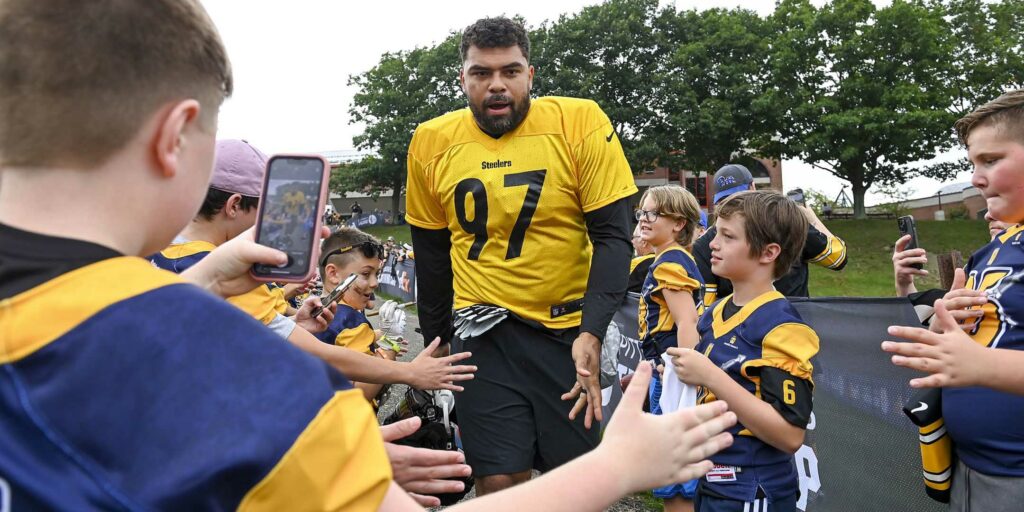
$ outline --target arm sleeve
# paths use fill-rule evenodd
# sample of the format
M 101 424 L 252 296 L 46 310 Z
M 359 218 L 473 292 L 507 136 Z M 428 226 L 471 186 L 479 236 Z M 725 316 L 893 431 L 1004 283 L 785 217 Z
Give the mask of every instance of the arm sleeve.
M 429 344 L 435 337 L 440 337 L 442 344 L 450 343 L 452 335 L 452 310 L 454 297 L 453 274 L 450 256 L 451 238 L 449 229 L 430 230 L 412 225 L 411 230 L 412 239 L 416 257 L 416 266 L 418 287 L 417 302 L 421 329 L 425 344 Z
M 780 323 L 762 339 L 762 358 L 744 363 L 742 373 L 749 378 L 760 378 L 761 399 L 772 405 L 788 422 L 798 427 L 805 428 L 812 410 L 811 393 L 813 389 L 813 367 L 810 360 L 819 350 L 819 340 L 815 332 L 805 324 L 796 322 Z
M 805 428 L 809 422 L 812 409 L 812 383 L 805 379 L 796 378 L 781 369 L 770 367 L 760 369 L 760 387 L 762 400 L 772 405 L 788 423 L 801 428 Z
M 816 265 L 836 271 L 840 270 L 846 265 L 847 259 L 846 243 L 838 237 L 827 235 L 809 224 L 807 237 L 803 253 L 803 259 Z
M 655 267 L 654 276 L 657 284 L 653 292 L 657 292 L 665 289 L 690 292 L 700 289 L 701 283 L 693 277 L 689 275 L 685 268 L 680 264 L 672 262 L 664 262 Z
M 628 198 L 622 198 L 606 206 L 585 214 L 587 229 L 594 248 L 584 301 L 584 306 L 580 331 L 591 333 L 599 339 L 603 339 L 610 321 L 624 298 L 629 275 L 628 270 L 631 257 L 629 209 Z

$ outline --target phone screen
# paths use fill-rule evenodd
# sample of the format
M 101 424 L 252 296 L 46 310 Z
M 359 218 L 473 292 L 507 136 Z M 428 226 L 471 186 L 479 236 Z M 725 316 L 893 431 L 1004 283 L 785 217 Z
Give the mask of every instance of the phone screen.
M 285 252 L 288 256 L 288 264 L 282 267 L 255 265 L 253 269 L 255 274 L 268 277 L 306 276 L 310 271 L 311 257 L 317 237 L 314 231 L 317 225 L 318 208 L 325 172 L 323 159 L 308 157 L 273 157 L 269 162 L 258 227 L 256 242 Z

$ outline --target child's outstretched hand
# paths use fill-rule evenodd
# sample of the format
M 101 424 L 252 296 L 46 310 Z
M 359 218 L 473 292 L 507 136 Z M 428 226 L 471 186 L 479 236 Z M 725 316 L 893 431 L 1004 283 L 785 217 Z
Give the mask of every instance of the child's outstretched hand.
M 651 364 L 644 362 L 639 365 L 633 378 L 605 431 L 603 439 L 597 450 L 608 462 L 608 466 L 620 470 L 626 486 L 625 492 L 632 492 L 689 480 L 702 476 L 713 467 L 707 458 L 733 443 L 732 435 L 723 431 L 736 423 L 736 414 L 727 411 L 727 405 L 720 401 L 659 416 L 642 413 L 642 407 L 652 375 Z
M 969 386 L 981 384 L 986 373 L 984 348 L 969 337 L 962 329 L 956 318 L 949 310 L 946 300 L 936 300 L 931 330 L 920 328 L 897 326 L 889 326 L 888 334 L 911 341 L 913 343 L 902 343 L 891 341 L 884 341 L 881 346 L 884 351 L 892 353 L 893 364 L 932 374 L 931 375 L 910 380 L 910 385 L 916 388 L 954 386 Z
M 667 350 L 668 354 L 673 357 L 673 364 L 676 374 L 679 379 L 687 384 L 694 385 L 707 385 L 716 371 L 721 371 L 718 367 L 705 356 L 699 352 L 688 348 L 672 347 Z

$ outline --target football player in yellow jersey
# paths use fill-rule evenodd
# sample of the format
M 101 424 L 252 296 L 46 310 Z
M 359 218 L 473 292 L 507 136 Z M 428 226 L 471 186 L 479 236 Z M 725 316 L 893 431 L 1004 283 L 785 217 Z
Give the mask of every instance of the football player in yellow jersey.
M 593 101 L 560 97 L 529 98 L 535 70 L 529 65 L 529 39 L 521 24 L 505 18 L 486 18 L 466 28 L 462 37 L 460 82 L 470 106 L 423 123 L 416 130 L 408 152 L 407 213 L 417 259 L 419 304 L 425 340 L 438 336 L 456 352 L 471 350 L 481 373 L 456 396 L 467 457 L 474 469 L 479 494 L 493 492 L 529 479 L 531 468 L 550 469 L 591 449 L 599 440 L 592 421 L 600 419 L 600 400 L 591 401 L 584 417 L 567 420 L 571 404 L 561 402 L 558 395 L 572 388 L 566 400 L 581 394 L 599 397 L 598 368 L 601 339 L 625 292 L 630 255 L 628 198 L 636 193 L 633 178 L 610 120 Z M 458 311 L 460 326 L 457 336 L 453 332 L 452 306 Z

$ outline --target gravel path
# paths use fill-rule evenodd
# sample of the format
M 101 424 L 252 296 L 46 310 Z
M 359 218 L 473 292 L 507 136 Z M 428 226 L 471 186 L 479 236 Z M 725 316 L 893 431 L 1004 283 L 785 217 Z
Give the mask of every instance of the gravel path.
M 399 360 L 406 361 L 411 360 L 423 350 L 422 337 L 414 331 L 419 325 L 418 317 L 410 312 L 407 317 L 407 323 L 404 335 L 410 342 L 409 352 Z M 625 512 L 658 510 L 647 505 L 643 497 L 637 496 L 630 496 L 621 500 L 607 510 L 615 512 Z M 392 412 L 405 392 L 406 386 L 402 385 L 396 385 L 391 388 L 389 396 L 381 405 L 379 413 L 379 418 L 383 419 Z M 476 496 L 472 490 L 464 499 L 470 499 Z M 376 326 L 376 317 L 370 319 Z

